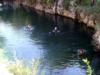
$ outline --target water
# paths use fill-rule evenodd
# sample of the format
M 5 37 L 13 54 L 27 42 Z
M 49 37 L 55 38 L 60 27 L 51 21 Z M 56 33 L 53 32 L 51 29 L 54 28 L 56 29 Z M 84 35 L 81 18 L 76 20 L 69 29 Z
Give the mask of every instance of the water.
M 43 70 L 45 71 L 45 75 L 86 75 L 86 66 L 78 56 L 77 53 L 77 49 L 81 49 L 80 48 L 87 50 L 87 52 L 91 53 L 92 49 L 92 46 L 89 37 L 85 37 L 87 36 L 79 29 L 78 25 L 76 26 L 75 26 L 73 21 L 72 20 L 57 16 L 57 22 L 56 24 L 55 17 L 55 16 L 47 14 L 41 13 L 43 12 L 35 12 L 34 10 L 32 14 L 30 11 L 27 11 L 27 13 L 24 9 L 20 8 L 12 10 L 13 9 L 6 9 L 2 9 L 2 11 L 0 11 L 0 49 L 1 49 L 5 50 L 3 60 L 4 58 L 4 57 L 10 61 L 15 61 L 16 59 L 24 61 L 27 65 L 31 66 L 30 62 L 32 62 L 32 60 L 38 60 L 42 63 L 41 64 L 38 70 L 39 70 L 40 73 L 42 69 Z M 52 33 L 52 29 L 53 30 L 55 26 L 59 27 L 60 32 L 58 33 Z M 92 61 L 91 58 L 90 60 Z

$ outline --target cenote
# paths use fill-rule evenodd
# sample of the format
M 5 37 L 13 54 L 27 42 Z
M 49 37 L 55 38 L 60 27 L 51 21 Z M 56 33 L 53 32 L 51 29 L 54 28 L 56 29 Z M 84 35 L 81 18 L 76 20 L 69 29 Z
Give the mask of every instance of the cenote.
M 34 11 L 30 12 L 29 10 L 27 11 L 22 8 L 12 9 L 11 9 L 4 7 L 5 8 L 2 7 L 0 11 L 0 62 L 4 61 L 5 60 L 8 62 L 6 63 L 11 63 L 10 66 L 12 66 L 12 62 L 21 61 L 23 61 L 23 64 L 25 64 L 25 66 L 29 66 L 30 70 L 33 67 L 35 67 L 35 69 L 31 71 L 35 72 L 35 73 L 31 75 L 88 75 L 87 70 L 88 70 L 88 66 L 92 67 L 92 65 L 93 59 L 96 57 L 91 57 L 91 54 L 93 49 L 91 44 L 91 40 L 82 32 L 78 26 L 74 24 L 73 20 L 59 16 L 56 16 L 57 18 L 57 20 L 55 20 L 55 16 L 54 15 L 46 14 L 42 13 L 44 12 Z M 88 55 L 88 56 L 80 58 L 77 53 L 78 48 L 79 49 L 85 49 Z M 87 60 L 84 58 L 88 58 L 88 61 L 90 61 L 90 65 L 88 65 L 82 61 L 83 59 Z M 55 29 L 55 27 L 58 27 L 59 31 L 59 33 L 52 33 L 53 29 Z M 98 64 L 94 65 L 93 69 L 97 71 L 98 65 L 96 65 Z M 16 74 L 19 75 L 30 75 L 28 74 Z M 31 64 L 34 63 L 33 65 Z

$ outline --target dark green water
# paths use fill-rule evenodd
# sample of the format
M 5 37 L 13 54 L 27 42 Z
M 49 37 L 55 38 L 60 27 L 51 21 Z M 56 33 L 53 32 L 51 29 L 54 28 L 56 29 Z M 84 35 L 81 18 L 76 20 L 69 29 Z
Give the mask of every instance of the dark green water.
M 82 61 L 77 55 L 77 49 L 81 49 L 79 48 L 85 49 L 89 52 L 90 51 L 91 53 L 92 48 L 90 40 L 85 34 L 81 32 L 78 26 L 75 26 L 73 21 L 69 19 L 63 18 L 58 16 L 57 19 L 57 23 L 55 21 L 55 17 L 51 15 L 47 14 L 40 13 L 38 12 L 34 12 L 32 13 L 28 11 L 28 12 L 20 8 L 20 9 L 13 10 L 11 9 L 2 9 L 0 12 L 0 48 L 5 50 L 5 57 L 6 57 L 10 60 L 14 61 L 15 57 L 20 60 L 22 60 L 26 63 L 30 63 L 33 60 L 38 60 L 38 59 L 42 62 L 41 64 L 44 69 L 45 69 L 46 73 L 46 75 L 86 75 L 86 66 Z M 51 33 L 54 28 L 56 24 L 59 27 L 60 33 L 55 34 Z M 40 69 L 39 69 L 40 71 L 42 70 Z

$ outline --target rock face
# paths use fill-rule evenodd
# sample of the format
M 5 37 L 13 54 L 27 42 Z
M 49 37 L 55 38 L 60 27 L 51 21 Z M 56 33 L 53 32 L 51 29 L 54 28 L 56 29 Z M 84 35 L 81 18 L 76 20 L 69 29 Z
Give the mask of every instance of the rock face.
M 94 45 L 95 49 L 96 52 L 100 52 L 100 31 L 97 31 L 93 36 L 92 44 Z
M 43 11 L 50 14 L 56 14 L 67 17 L 74 19 L 78 19 L 79 22 L 82 22 L 86 24 L 90 27 L 95 27 L 95 23 L 96 25 L 95 21 L 96 22 L 94 18 L 93 19 L 93 15 L 89 15 L 84 12 L 81 11 L 75 8 L 75 1 L 77 0 L 74 0 L 70 1 L 69 5 L 69 9 L 67 11 L 64 7 L 63 4 L 63 0 L 57 0 L 57 1 L 53 3 L 55 4 L 52 4 L 49 8 L 48 6 L 43 4 L 44 3 L 38 2 L 35 4 L 31 5 L 26 2 L 20 2 L 20 4 L 22 4 L 24 6 L 30 7 L 35 9 L 38 10 Z

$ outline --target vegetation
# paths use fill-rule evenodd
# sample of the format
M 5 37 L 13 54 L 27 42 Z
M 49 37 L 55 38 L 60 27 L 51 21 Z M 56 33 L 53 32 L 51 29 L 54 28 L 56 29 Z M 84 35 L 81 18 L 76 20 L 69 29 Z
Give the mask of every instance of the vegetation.
M 48 5 L 49 4 L 50 5 L 54 3 L 54 0 L 42 0 L 43 3 Z
M 28 4 L 33 5 L 37 3 L 41 3 L 46 5 L 46 6 L 50 5 L 54 5 L 56 1 L 57 2 L 63 1 L 63 4 L 62 4 L 65 9 L 68 9 L 70 7 L 70 3 L 73 2 L 74 2 L 76 8 L 77 6 L 81 7 L 82 10 L 83 8 L 89 11 L 91 10 L 92 11 L 91 9 L 94 9 L 91 7 L 96 7 L 97 9 L 96 10 L 100 9 L 99 7 L 100 5 L 100 0 L 18 0 L 16 1 L 22 2 L 26 2 Z M 97 12 L 98 12 L 98 11 L 97 10 Z
M 28 65 L 27 65 L 22 61 L 18 59 L 16 58 L 18 57 L 14 57 L 14 60 L 16 61 L 9 60 L 8 56 L 7 58 L 6 56 L 5 52 L 6 54 L 6 50 L 2 49 L 0 49 L 0 64 L 1 68 L 0 66 L 1 71 L 0 69 L 0 75 L 3 75 L 1 74 L 6 75 L 38 75 L 40 66 L 41 65 L 41 61 L 39 60 L 33 60 L 31 63 L 32 67 L 31 67 Z M 45 75 L 45 73 L 43 69 L 42 70 L 40 74 L 41 75 Z
M 86 65 L 87 67 L 87 75 L 92 75 L 93 73 L 93 71 L 90 65 L 90 63 L 88 59 L 87 58 L 82 60 Z
M 17 75 L 32 75 L 32 73 L 31 69 L 22 63 L 21 61 L 17 60 L 13 65 L 9 65 L 8 69 L 12 74 Z
M 8 66 L 8 69 L 12 74 L 17 75 L 37 75 L 38 73 L 39 68 L 40 64 L 40 61 L 38 60 L 33 61 L 32 64 L 32 68 L 28 66 L 25 65 L 24 62 L 20 61 L 21 60 L 16 60 L 14 64 L 13 62 L 13 64 Z

